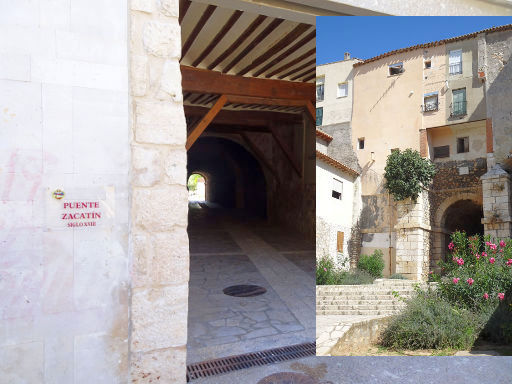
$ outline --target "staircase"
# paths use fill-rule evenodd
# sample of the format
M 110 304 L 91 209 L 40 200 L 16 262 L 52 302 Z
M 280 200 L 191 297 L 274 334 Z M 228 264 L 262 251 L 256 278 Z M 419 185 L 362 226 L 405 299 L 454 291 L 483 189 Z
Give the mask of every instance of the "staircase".
M 382 279 L 376 279 L 373 284 L 361 285 L 335 285 L 317 286 L 316 297 L 316 315 L 363 315 L 367 316 L 390 315 L 398 313 L 406 304 L 394 296 L 393 291 L 398 293 L 403 298 L 410 298 L 415 293 L 414 286 L 419 282 L 408 280 Z

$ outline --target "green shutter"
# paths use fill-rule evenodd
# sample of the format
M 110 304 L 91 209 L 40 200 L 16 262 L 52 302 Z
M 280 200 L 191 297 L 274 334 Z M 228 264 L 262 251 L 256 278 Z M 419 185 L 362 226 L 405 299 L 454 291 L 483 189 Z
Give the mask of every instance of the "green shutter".
M 321 106 L 320 108 L 316 108 L 316 124 L 317 126 L 321 126 L 322 124 L 323 113 L 323 109 Z

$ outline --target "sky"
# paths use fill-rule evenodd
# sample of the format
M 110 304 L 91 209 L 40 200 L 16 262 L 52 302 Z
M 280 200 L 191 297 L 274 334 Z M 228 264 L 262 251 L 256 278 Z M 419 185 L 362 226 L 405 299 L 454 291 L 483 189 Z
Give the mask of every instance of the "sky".
M 512 17 L 405 17 L 383 16 L 325 16 L 317 18 L 316 53 L 317 65 L 343 60 L 344 52 L 349 52 L 353 58 L 367 59 L 392 50 L 466 34 L 499 25 L 512 24 Z

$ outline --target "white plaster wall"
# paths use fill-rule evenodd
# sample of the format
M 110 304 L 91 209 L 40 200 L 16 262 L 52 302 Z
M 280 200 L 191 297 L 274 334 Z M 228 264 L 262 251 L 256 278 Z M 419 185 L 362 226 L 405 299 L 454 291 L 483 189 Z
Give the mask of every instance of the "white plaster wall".
M 351 59 L 317 66 L 316 73 L 317 78 L 324 77 L 324 101 L 316 101 L 316 108 L 323 107 L 323 112 L 322 125 L 327 125 L 347 122 L 351 120 L 352 111 L 353 79 L 353 64 L 360 60 Z M 338 83 L 348 82 L 348 95 L 345 97 L 337 97 L 337 91 Z
M 316 188 L 317 192 L 316 197 L 316 210 L 317 220 L 320 218 L 330 229 L 324 228 L 323 231 L 328 231 L 328 233 L 320 234 L 317 230 L 317 254 L 321 258 L 326 252 L 331 256 L 336 256 L 337 236 L 337 231 L 344 231 L 344 242 L 343 249 L 344 256 L 348 257 L 348 244 L 350 237 L 350 230 L 352 226 L 353 207 L 354 197 L 354 179 L 340 170 L 317 159 L 316 172 Z M 333 178 L 343 181 L 343 191 L 341 200 L 332 197 Z M 319 240 L 322 244 L 318 244 Z
M 122 0 L 0 0 L 0 310 L 0 383 L 128 383 L 128 313 L 129 293 L 128 252 L 128 218 L 129 128 L 127 60 L 127 2 Z M 103 201 L 107 218 L 96 228 L 66 228 L 58 225 L 53 214 L 51 192 L 58 188 L 64 190 L 68 197 Z
M 316 137 L 316 150 L 323 153 L 327 154 L 327 143 L 322 139 L 318 137 Z

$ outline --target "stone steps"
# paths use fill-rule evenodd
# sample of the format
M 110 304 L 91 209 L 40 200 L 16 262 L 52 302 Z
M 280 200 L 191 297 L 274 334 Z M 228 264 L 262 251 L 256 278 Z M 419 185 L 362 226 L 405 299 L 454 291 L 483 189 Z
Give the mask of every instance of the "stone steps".
M 394 295 L 395 292 L 402 298 L 406 299 L 412 297 L 415 293 L 415 285 L 419 282 L 406 280 L 398 280 L 378 279 L 373 284 L 363 285 L 333 286 L 317 286 L 317 302 L 316 309 L 317 315 L 389 315 L 397 313 L 404 308 L 405 303 Z

